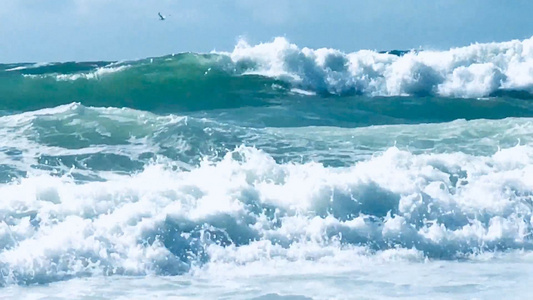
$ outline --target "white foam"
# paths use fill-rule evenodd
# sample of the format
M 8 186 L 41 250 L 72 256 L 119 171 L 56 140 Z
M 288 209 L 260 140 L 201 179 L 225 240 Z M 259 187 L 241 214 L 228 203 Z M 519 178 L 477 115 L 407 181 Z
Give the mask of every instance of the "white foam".
M 50 63 L 36 63 L 34 64 L 28 65 L 16 67 L 4 70 L 7 72 L 13 71 L 17 71 L 21 70 L 37 68 L 47 66 L 52 64 Z
M 517 146 L 489 156 L 473 156 L 460 153 L 415 155 L 392 147 L 382 154 L 348 168 L 327 168 L 319 164 L 277 164 L 270 155 L 253 148 L 243 147 L 229 153 L 219 162 L 204 161 L 199 167 L 186 172 L 173 170 L 164 165 L 153 165 L 136 175 L 117 175 L 105 182 L 76 183 L 68 176 L 34 175 L 0 187 L 1 201 L 0 239 L 5 246 L 0 250 L 0 266 L 4 283 L 24 283 L 52 281 L 69 276 L 82 276 L 86 274 L 174 274 L 189 271 L 189 264 L 207 259 L 205 267 L 216 268 L 231 265 L 251 265 L 273 261 L 337 261 L 339 266 L 345 255 L 367 256 L 380 255 L 384 260 L 397 259 L 452 258 L 456 256 L 495 250 L 530 249 L 533 215 L 529 202 L 533 187 L 533 147 Z M 462 177 L 454 184 L 454 176 Z
M 122 72 L 130 67 L 126 65 L 120 65 L 122 66 L 112 67 L 110 66 L 97 68 L 96 70 L 86 73 L 64 74 L 58 74 L 54 76 L 59 81 L 72 81 L 80 79 L 88 79 L 88 80 L 101 78 L 102 76 L 106 76 L 113 73 Z
M 307 96 L 312 96 L 316 95 L 316 92 L 303 90 L 302 89 L 292 88 L 290 91 L 296 94 Z
M 513 89 L 533 91 L 533 38 L 499 43 L 473 44 L 469 46 L 442 51 L 432 51 L 410 52 L 400 57 L 395 55 L 366 50 L 350 53 L 346 53 L 333 49 L 318 49 L 300 48 L 286 39 L 279 37 L 270 42 L 251 46 L 241 39 L 232 53 L 224 53 L 237 63 L 251 61 L 256 65 L 246 72 L 250 74 L 259 74 L 289 80 L 299 88 L 340 94 L 356 92 L 376 96 L 388 96 L 422 94 L 436 94 L 442 96 L 465 97 L 485 97 L 500 89 Z

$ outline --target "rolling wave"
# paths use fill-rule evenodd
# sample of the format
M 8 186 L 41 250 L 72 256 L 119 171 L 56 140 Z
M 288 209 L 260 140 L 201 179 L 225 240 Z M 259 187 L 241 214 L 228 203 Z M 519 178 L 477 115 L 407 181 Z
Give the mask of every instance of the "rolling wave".
M 352 53 L 346 53 L 333 49 L 318 49 L 300 48 L 283 38 L 276 38 L 273 42 L 253 46 L 241 41 L 232 53 L 227 53 L 235 62 L 252 64 L 254 67 L 248 73 L 280 78 L 284 78 L 304 88 L 340 95 L 361 94 L 373 96 L 428 95 L 447 97 L 476 98 L 490 96 L 502 90 L 532 92 L 533 84 L 533 38 L 500 43 L 474 44 L 470 46 L 442 51 L 413 51 L 405 53 L 384 53 L 364 50 Z
M 236 72 L 229 67 L 230 59 L 216 55 L 186 54 L 129 62 L 115 63 L 110 62 L 88 63 L 73 63 L 11 66 L 0 74 L 0 109 L 22 111 L 53 107 L 73 102 L 80 102 L 87 106 L 116 107 L 128 107 L 150 111 L 163 110 L 183 110 L 212 109 L 245 106 L 264 105 L 280 91 L 286 84 L 280 81 L 260 76 L 236 76 Z
M 504 97 L 508 98 L 531 99 L 533 88 L 533 38 L 500 43 L 477 44 L 445 51 L 402 51 L 380 52 L 364 50 L 348 54 L 334 49 L 316 49 L 300 48 L 283 38 L 276 38 L 272 42 L 251 46 L 241 40 L 232 52 L 204 54 L 186 53 L 126 62 L 100 62 L 36 64 L 13 64 L 0 66 L 0 110 L 25 110 L 56 106 L 77 101 L 89 106 L 101 106 L 128 107 L 152 111 L 160 109 L 190 110 L 267 105 L 277 99 L 297 94 L 303 96 L 351 95 L 380 96 L 431 96 L 459 98 Z

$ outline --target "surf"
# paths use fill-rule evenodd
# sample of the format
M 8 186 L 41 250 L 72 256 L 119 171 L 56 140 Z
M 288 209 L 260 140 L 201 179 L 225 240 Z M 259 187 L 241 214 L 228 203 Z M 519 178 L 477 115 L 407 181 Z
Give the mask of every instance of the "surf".
M 62 280 L 69 284 L 138 278 L 148 280 L 214 280 L 224 276 L 285 276 L 355 274 L 371 267 L 393 265 L 397 272 L 431 266 L 492 266 L 491 260 L 527 262 L 533 249 L 532 237 L 533 109 L 528 99 L 531 40 L 474 45 L 443 51 L 372 52 L 366 51 L 347 53 L 338 50 L 301 48 L 281 38 L 254 47 L 241 41 L 231 53 L 187 53 L 119 62 L 26 63 L 2 65 L 0 73 L 1 106 L 0 125 L 0 282 L 6 292 L 16 290 L 13 286 L 53 286 Z
M 477 98 L 496 97 L 530 99 L 533 86 L 533 39 L 518 40 L 500 43 L 474 44 L 469 46 L 442 51 L 397 51 L 381 52 L 366 50 L 349 53 L 327 48 L 315 49 L 301 48 L 284 38 L 277 38 L 270 42 L 252 46 L 241 40 L 232 52 L 215 52 L 207 54 L 187 53 L 124 62 L 78 62 L 35 64 L 10 64 L 0 66 L 0 92 L 3 96 L 0 109 L 22 111 L 56 106 L 78 101 L 89 106 L 103 106 L 126 107 L 152 111 L 166 109 L 187 111 L 245 106 L 264 106 L 292 94 L 311 97 L 344 97 L 358 95 L 371 97 L 422 96 L 450 98 Z

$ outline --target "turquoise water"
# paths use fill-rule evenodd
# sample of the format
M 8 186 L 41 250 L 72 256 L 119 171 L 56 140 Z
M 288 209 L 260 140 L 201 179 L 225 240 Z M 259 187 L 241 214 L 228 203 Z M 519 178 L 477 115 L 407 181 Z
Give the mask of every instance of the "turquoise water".
M 393 298 L 471 299 L 528 298 L 533 245 L 533 94 L 533 39 L 496 44 L 480 44 L 439 52 L 431 51 L 382 53 L 367 51 L 345 53 L 332 49 L 302 49 L 279 38 L 270 43 L 253 46 L 240 43 L 232 53 L 193 54 L 186 53 L 126 62 L 87 62 L 0 65 L 0 283 L 5 297 L 47 298 L 142 298 L 151 297 L 271 299 Z

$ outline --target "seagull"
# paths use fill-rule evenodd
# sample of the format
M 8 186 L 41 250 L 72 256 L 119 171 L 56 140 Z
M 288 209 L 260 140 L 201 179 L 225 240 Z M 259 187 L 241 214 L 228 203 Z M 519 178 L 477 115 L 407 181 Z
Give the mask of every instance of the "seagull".
M 161 21 L 164 21 L 166 19 L 165 16 L 161 15 L 160 11 L 159 13 L 158 11 L 158 15 Z

